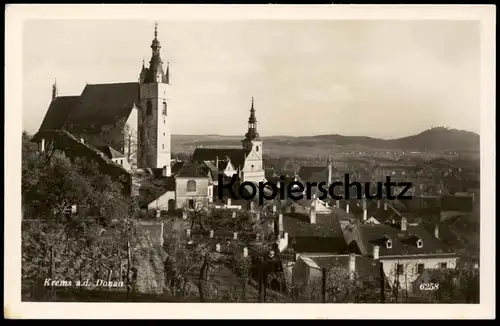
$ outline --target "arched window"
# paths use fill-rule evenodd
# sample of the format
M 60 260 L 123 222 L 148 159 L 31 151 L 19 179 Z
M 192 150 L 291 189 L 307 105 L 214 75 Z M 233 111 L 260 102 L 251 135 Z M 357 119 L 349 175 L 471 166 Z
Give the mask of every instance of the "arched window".
M 194 180 L 188 180 L 187 183 L 187 192 L 195 192 L 196 190 L 196 181 Z
M 148 101 L 147 104 L 147 115 L 152 115 L 152 105 L 151 101 Z
M 166 117 L 167 113 L 167 103 L 165 102 L 163 102 L 163 106 L 162 111 L 164 116 L 165 115 Z
M 259 152 L 259 146 L 256 146 L 256 152 Z

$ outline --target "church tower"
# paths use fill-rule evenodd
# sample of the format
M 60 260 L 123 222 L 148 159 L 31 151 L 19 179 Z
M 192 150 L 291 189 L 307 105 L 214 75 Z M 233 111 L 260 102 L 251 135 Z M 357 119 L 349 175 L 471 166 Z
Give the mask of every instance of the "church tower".
M 139 78 L 140 96 L 140 103 L 138 113 L 138 168 L 163 168 L 165 176 L 170 176 L 171 154 L 171 146 L 170 123 L 168 115 L 168 99 L 170 83 L 169 82 L 169 64 L 167 63 L 166 72 L 163 67 L 163 62 L 160 55 L 161 46 L 157 36 L 157 23 L 155 26 L 154 39 L 151 46 L 152 52 L 152 56 L 147 69 L 143 63 Z
M 252 96 L 250 115 L 248 122 L 248 130 L 242 143 L 243 148 L 245 152 L 245 163 L 242 172 L 242 180 L 245 181 L 256 182 L 265 181 L 265 175 L 263 167 L 262 154 L 262 145 L 263 143 L 257 131 L 257 122 L 254 105 L 254 100 Z

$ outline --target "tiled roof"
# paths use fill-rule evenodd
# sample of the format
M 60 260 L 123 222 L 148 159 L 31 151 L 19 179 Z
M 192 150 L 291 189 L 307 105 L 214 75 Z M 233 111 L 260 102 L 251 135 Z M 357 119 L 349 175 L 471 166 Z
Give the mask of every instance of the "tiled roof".
M 184 164 L 179 170 L 176 175 L 176 177 L 191 178 L 203 178 L 208 177 L 209 173 L 209 169 L 203 163 L 199 163 L 195 161 L 188 161 L 184 163 Z
M 94 146 L 110 145 L 114 148 L 121 148 L 122 144 L 122 131 L 126 121 L 132 111 L 134 104 L 139 102 L 139 85 L 136 81 L 131 83 L 119 83 L 87 85 L 80 96 L 57 97 L 50 105 L 40 129 L 66 130 L 78 138 L 83 137 Z
M 192 156 L 193 160 L 200 161 L 198 162 L 207 161 L 216 161 L 218 157 L 218 159 L 224 161 L 226 157 L 229 158 L 234 167 L 238 169 L 243 167 L 245 161 L 246 155 L 245 151 L 241 148 L 196 148 Z
M 43 138 L 46 142 L 46 145 L 52 144 L 53 148 L 64 152 L 69 157 L 73 159 L 79 157 L 90 159 L 98 163 L 101 171 L 116 180 L 119 180 L 124 186 L 124 193 L 130 193 L 131 189 L 131 176 L 123 167 L 113 162 L 100 151 L 87 143 L 83 143 L 77 139 L 71 134 L 63 130 L 41 130 L 34 135 L 31 141 L 36 142 Z
M 109 146 L 103 146 L 97 148 L 102 151 L 108 158 L 124 158 L 125 156 L 125 155 L 116 150 Z
M 72 110 L 75 109 L 76 105 L 78 102 L 79 96 L 66 96 L 62 97 L 58 97 L 53 100 L 50 105 L 43 121 L 39 129 L 42 130 L 46 129 L 51 130 L 58 130 L 62 128 Z
M 164 194 L 169 191 L 175 191 L 175 179 L 172 177 L 150 177 L 142 182 L 139 191 L 139 204 L 141 207 L 146 206 Z
M 182 161 L 177 161 L 179 162 L 175 162 L 171 167 L 171 174 L 173 174 L 173 175 L 177 173 L 181 168 L 184 164 L 184 162 Z
M 69 116 L 65 126 L 68 131 L 74 130 L 80 132 L 100 132 L 102 127 L 109 125 L 115 125 L 119 122 L 124 125 L 132 110 L 134 103 L 138 103 L 139 97 L 139 85 L 136 81 L 131 83 L 123 83 L 101 84 L 87 85 L 79 98 L 77 109 L 73 110 Z
M 318 253 L 340 253 L 345 251 L 346 245 L 338 221 L 334 215 L 328 215 L 316 214 L 316 224 L 311 224 L 308 216 L 300 214 L 283 214 L 283 230 L 288 233 L 293 247 L 297 252 Z
M 373 224 L 361 224 L 357 226 L 361 243 L 360 249 L 363 254 L 369 256 L 373 255 L 373 246 L 378 245 L 380 257 L 387 256 L 396 256 L 431 255 L 454 254 L 454 252 L 440 240 L 436 238 L 421 225 L 408 225 L 406 232 L 395 226 L 381 224 L 377 225 Z M 385 241 L 390 238 L 392 242 L 392 248 L 386 248 Z M 417 239 L 421 239 L 423 244 L 422 248 L 417 248 Z

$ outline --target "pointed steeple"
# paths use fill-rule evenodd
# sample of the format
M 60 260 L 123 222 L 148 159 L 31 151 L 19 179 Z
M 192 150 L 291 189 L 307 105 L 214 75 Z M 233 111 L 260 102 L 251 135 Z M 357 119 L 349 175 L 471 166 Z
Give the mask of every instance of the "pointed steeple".
M 170 62 L 167 62 L 167 66 L 165 76 L 166 74 L 166 83 L 169 84 L 170 84 L 169 80 L 170 78 L 169 63 Z
M 160 55 L 160 51 L 161 47 L 160 42 L 158 39 L 158 25 L 159 24 L 155 23 L 154 36 L 151 46 L 152 51 L 152 55 L 151 59 L 149 63 L 149 67 L 146 72 L 144 80 L 145 83 L 167 83 L 167 76 L 164 71 L 162 66 L 163 62 Z
M 55 78 L 53 85 L 52 86 L 52 101 L 55 100 L 58 94 L 57 83 L 56 79 Z
M 246 134 L 245 135 L 246 139 L 251 140 L 253 140 L 259 138 L 259 135 L 257 131 L 257 121 L 255 113 L 254 100 L 253 96 L 252 98 L 251 106 L 250 113 L 250 114 L 248 122 L 248 130 Z

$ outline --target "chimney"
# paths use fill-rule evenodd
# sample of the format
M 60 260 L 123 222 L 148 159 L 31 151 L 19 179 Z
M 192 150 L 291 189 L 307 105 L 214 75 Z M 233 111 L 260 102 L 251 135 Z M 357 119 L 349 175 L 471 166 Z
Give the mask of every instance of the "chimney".
M 170 177 L 171 175 L 171 169 L 170 165 L 165 165 L 164 167 L 163 165 L 162 171 L 162 175 L 166 177 Z
M 235 232 L 233 234 L 233 239 L 236 240 L 238 239 L 238 234 L 239 233 Z
M 249 248 L 245 247 L 243 249 L 243 257 L 246 257 L 244 258 L 248 257 L 248 249 Z
M 163 246 L 164 240 L 164 223 L 162 222 L 161 221 L 160 237 L 160 245 Z
M 214 230 L 210 230 L 210 238 L 214 238 Z
M 329 187 L 332 183 L 332 171 L 333 165 L 330 157 L 329 157 L 327 162 L 328 176 L 327 175 L 328 181 L 328 185 Z
M 384 211 L 388 211 L 387 210 L 388 207 L 386 202 L 384 202 Z
M 379 246 L 374 246 L 373 249 L 373 258 L 374 260 L 378 260 L 379 258 Z
M 189 227 L 187 230 L 186 228 L 186 234 L 189 238 L 191 235 L 191 231 Z
M 311 208 L 310 206 L 310 223 L 312 224 L 316 224 L 316 209 L 313 205 Z
M 283 219 L 283 215 L 281 212 L 278 216 L 278 225 L 279 229 L 278 230 L 280 234 L 284 231 Z
M 339 208 L 340 208 L 340 201 L 338 200 L 336 200 L 336 207 Z
M 346 212 L 349 213 L 349 203 L 347 203 L 346 206 Z
M 406 231 L 407 229 L 407 219 L 404 217 L 402 217 L 401 220 L 401 231 Z
M 381 208 L 381 201 L 379 200 L 377 200 L 377 210 Z
M 352 254 L 352 252 L 349 256 L 349 275 L 351 280 L 353 280 L 355 275 L 355 270 L 356 272 L 355 265 L 356 259 L 355 254 Z
M 363 213 L 363 221 L 366 221 L 367 219 L 367 210 L 368 209 L 364 208 Z
M 40 142 L 40 152 L 44 152 L 45 150 L 45 140 L 43 137 Z
M 439 238 L 439 226 L 437 225 L 435 225 L 434 231 L 434 235 L 438 240 Z
M 231 199 L 229 196 L 227 199 L 227 206 L 230 207 L 231 205 Z
M 80 139 L 81 143 L 85 143 L 85 142 L 84 138 L 82 138 Z
M 221 252 L 221 247 L 220 243 L 217 243 L 216 246 L 216 252 L 220 252 L 219 253 Z

